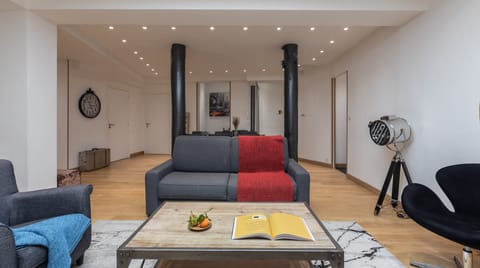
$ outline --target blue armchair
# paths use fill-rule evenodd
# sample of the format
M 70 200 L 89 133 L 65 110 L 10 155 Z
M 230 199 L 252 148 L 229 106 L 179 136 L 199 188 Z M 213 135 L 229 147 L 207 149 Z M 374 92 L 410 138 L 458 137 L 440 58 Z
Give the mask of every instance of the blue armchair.
M 91 216 L 90 203 L 90 195 L 93 189 L 91 185 L 82 185 L 25 192 L 18 192 L 13 167 L 10 161 L 0 159 L 0 223 L 5 224 L 0 226 L 0 268 L 7 267 L 11 268 L 16 267 L 46 267 L 48 259 L 48 252 L 47 248 L 39 246 L 30 246 L 16 249 L 13 234 L 10 227 L 18 227 L 26 225 L 53 217 L 75 213 L 80 213 L 90 218 Z M 91 226 L 89 226 L 78 244 L 71 254 L 72 264 L 81 265 L 83 262 L 84 251 L 89 247 L 91 240 Z

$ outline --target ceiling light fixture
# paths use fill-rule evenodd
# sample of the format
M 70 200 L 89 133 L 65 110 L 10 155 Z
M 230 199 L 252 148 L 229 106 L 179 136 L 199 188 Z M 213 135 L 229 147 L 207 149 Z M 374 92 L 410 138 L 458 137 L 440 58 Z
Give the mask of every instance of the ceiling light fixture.
M 192 74 L 194 72 L 190 71 L 189 70 L 189 74 Z
M 331 41 L 328 43 L 333 44 L 336 42 L 334 40 L 329 40 Z
M 141 60 L 145 59 L 143 57 L 139 57 L 140 61 Z
M 155 75 L 158 75 L 158 72 L 155 72 Z
M 138 51 L 134 51 L 133 54 L 137 55 L 138 53 Z
M 154 72 L 155 70 L 156 69 L 152 68 L 151 71 Z
M 349 27 L 344 27 L 343 29 L 344 31 L 348 31 L 349 29 Z
M 310 27 L 310 31 L 315 31 L 315 27 Z
M 125 43 L 128 41 L 126 39 L 122 39 L 122 42 Z
M 324 50 L 320 50 L 320 53 L 324 54 L 322 53 L 326 52 Z
M 243 28 L 244 31 L 247 31 L 248 29 L 247 25 L 246 27 L 245 25 Z
M 283 29 L 280 27 L 276 27 L 277 32 L 278 31 L 281 31 Z
M 228 73 L 229 72 L 228 68 L 226 71 L 225 69 L 225 73 Z
M 208 28 L 212 31 L 216 29 L 215 28 L 214 26 L 210 26 L 210 28 Z
M 177 27 L 173 26 L 172 25 L 171 30 L 176 30 L 176 28 Z
M 264 68 L 263 67 L 262 72 L 266 72 L 266 69 Z
M 246 73 L 248 71 L 245 69 L 243 69 L 243 73 Z
M 212 74 L 213 72 L 213 70 L 209 70 L 209 73 Z
M 147 30 L 149 28 L 146 26 L 142 26 L 143 31 L 144 30 Z
M 110 30 L 114 30 L 114 26 L 108 26 L 109 31 Z
M 298 66 L 299 69 L 301 66 L 301 64 L 296 65 Z
M 316 61 L 316 58 L 314 57 L 313 56 L 312 61 Z
M 148 63 L 146 63 L 146 66 L 149 67 L 151 65 Z

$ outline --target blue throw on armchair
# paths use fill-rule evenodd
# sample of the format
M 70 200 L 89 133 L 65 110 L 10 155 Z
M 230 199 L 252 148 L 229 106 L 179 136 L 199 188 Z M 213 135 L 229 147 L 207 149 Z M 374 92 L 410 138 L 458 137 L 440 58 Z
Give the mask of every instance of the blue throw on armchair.
M 80 185 L 26 192 L 18 192 L 12 164 L 10 161 L 0 159 L 0 223 L 5 224 L 0 226 L 0 268 L 30 267 L 46 267 L 48 262 L 49 253 L 46 247 L 40 246 L 29 246 L 16 248 L 14 235 L 12 229 L 20 227 L 27 229 L 29 225 L 36 223 L 40 223 L 45 220 L 59 216 L 73 214 L 83 214 L 87 220 L 87 226 L 75 231 L 79 234 L 80 240 L 69 256 L 72 264 L 82 265 L 85 250 L 89 247 L 91 240 L 91 226 L 89 220 L 91 216 L 90 205 L 90 195 L 93 189 L 91 185 Z

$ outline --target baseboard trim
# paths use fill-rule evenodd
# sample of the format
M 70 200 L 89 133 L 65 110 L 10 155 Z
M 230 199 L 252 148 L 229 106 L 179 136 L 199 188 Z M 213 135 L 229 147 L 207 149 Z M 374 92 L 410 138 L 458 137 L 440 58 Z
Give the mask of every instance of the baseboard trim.
M 345 164 L 337 164 L 335 165 L 337 169 L 338 168 L 346 168 L 347 166 L 347 164 L 343 163 Z
M 347 173 L 346 175 L 347 179 L 348 179 L 354 182 L 368 190 L 376 194 L 378 194 L 381 192 L 376 188 L 374 187 L 360 179 L 352 175 Z
M 303 161 L 311 164 L 315 164 L 323 167 L 332 168 L 332 164 L 322 162 L 318 161 L 312 160 L 301 158 L 298 159 L 301 161 Z
M 130 158 L 131 158 L 139 156 L 144 155 L 144 151 L 141 151 L 133 153 L 130 154 Z

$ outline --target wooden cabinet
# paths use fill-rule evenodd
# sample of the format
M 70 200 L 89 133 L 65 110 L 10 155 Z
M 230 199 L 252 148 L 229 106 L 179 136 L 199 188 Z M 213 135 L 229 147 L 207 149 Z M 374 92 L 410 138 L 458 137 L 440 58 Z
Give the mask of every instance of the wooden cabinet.
M 110 163 L 110 149 L 108 148 L 95 148 L 93 149 L 88 151 L 84 151 L 79 153 L 79 167 L 80 171 L 88 171 L 97 169 L 105 167 L 109 165 Z

